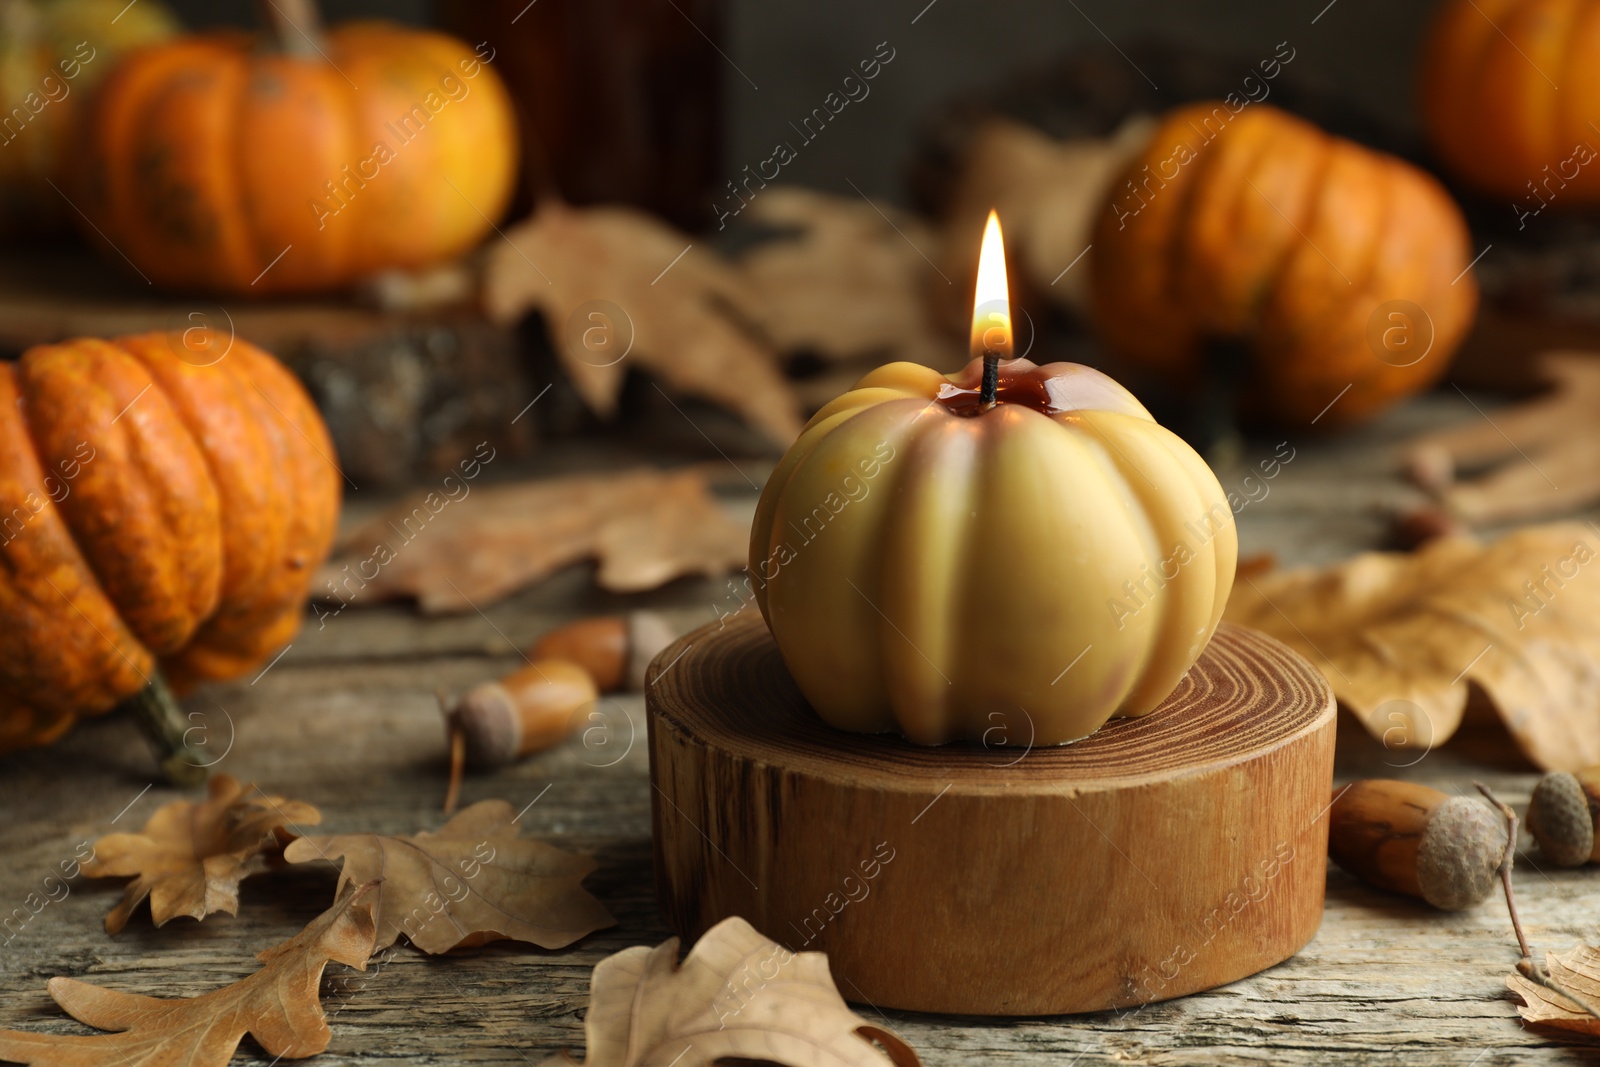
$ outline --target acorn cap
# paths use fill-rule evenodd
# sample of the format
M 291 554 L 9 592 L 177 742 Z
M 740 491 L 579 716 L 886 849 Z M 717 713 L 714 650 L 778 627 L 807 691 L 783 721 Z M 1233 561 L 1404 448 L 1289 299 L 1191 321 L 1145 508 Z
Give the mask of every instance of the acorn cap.
M 1465 796 L 1452 796 L 1439 805 L 1430 818 L 1422 834 L 1417 857 L 1418 883 L 1427 902 L 1443 910 L 1462 910 L 1476 905 L 1492 892 L 1505 851 L 1506 831 L 1502 820 L 1483 803 Z
M 473 687 L 450 713 L 451 724 L 465 739 L 467 763 L 480 769 L 509 764 L 516 758 L 521 739 L 521 724 L 510 693 L 500 682 L 487 682 Z
M 625 680 L 628 691 L 641 691 L 645 688 L 647 668 L 659 653 L 676 640 L 679 635 L 678 630 L 662 616 L 653 612 L 641 610 L 630 613 L 628 620 L 629 649 Z
M 1547 773 L 1534 788 L 1528 812 L 1527 824 L 1545 856 L 1558 866 L 1569 867 L 1579 866 L 1590 860 L 1595 846 L 1595 830 L 1587 796 L 1580 782 L 1573 774 L 1564 771 Z

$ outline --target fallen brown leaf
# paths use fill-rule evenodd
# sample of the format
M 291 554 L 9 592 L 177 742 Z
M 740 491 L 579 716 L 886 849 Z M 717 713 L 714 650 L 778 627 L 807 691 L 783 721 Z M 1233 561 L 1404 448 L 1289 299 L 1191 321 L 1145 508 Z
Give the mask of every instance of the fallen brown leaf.
M 1276 556 L 1270 552 L 1262 552 L 1240 557 L 1237 562 L 1235 576 L 1236 583 L 1247 578 L 1253 579 L 1272 572 L 1277 565 Z
M 461 613 L 484 607 L 569 564 L 592 558 L 598 560 L 597 583 L 614 593 L 650 590 L 686 574 L 713 576 L 744 566 L 748 550 L 748 526 L 733 519 L 712 497 L 704 475 L 694 470 L 672 472 L 638 469 L 621 473 L 583 475 L 480 488 L 455 504 L 436 493 L 417 494 L 350 532 L 313 586 L 321 602 L 344 604 L 413 597 L 424 614 Z
M 542 207 L 533 218 L 505 232 L 506 240 L 492 244 L 484 276 L 484 305 L 493 320 L 512 324 L 533 310 L 542 311 L 550 337 L 578 394 L 601 417 L 613 416 L 628 367 L 637 365 L 683 393 L 704 397 L 738 414 L 783 446 L 797 437 L 801 424 L 796 403 L 771 348 L 744 326 L 751 297 L 739 275 L 712 251 L 695 245 L 690 237 L 635 209 L 615 206 L 576 208 L 557 203 Z M 621 311 L 621 322 L 610 309 L 588 306 L 604 300 Z
M 1451 517 L 1476 525 L 1535 519 L 1578 510 L 1600 501 L 1600 357 L 1591 352 L 1545 352 L 1529 362 L 1532 375 L 1549 386 L 1548 393 L 1495 414 L 1493 420 L 1472 416 L 1460 425 L 1419 437 L 1408 445 L 1407 461 L 1414 480 L 1433 493 Z M 1458 479 L 1460 470 L 1484 471 L 1471 478 Z
M 373 949 L 374 923 L 366 886 L 335 904 L 292 939 L 259 954 L 263 967 L 240 981 L 195 998 L 164 999 L 120 992 L 66 977 L 54 977 L 46 984 L 51 997 L 68 1013 L 85 1024 L 111 1033 L 88 1035 L 64 1035 L 0 1030 L 0 1060 L 43 1067 L 178 1067 L 225 1067 L 244 1035 L 251 1034 L 270 1057 L 304 1058 L 324 1051 L 332 1037 L 317 995 L 322 974 L 328 961 L 363 970 Z
M 338 888 L 382 878 L 374 894 L 378 925 L 374 952 L 393 944 L 402 933 L 424 952 L 437 953 L 505 938 L 531 943 L 547 949 L 561 948 L 615 921 L 602 904 L 581 887 L 582 880 L 597 867 L 594 861 L 537 841 L 520 839 L 510 803 L 488 799 L 459 812 L 437 831 L 405 836 L 351 834 L 300 838 L 289 845 L 284 856 L 291 863 L 344 860 Z
M 833 983 L 824 953 L 793 953 L 760 935 L 744 919 L 732 916 L 705 933 L 679 966 L 676 937 L 654 948 L 635 946 L 602 960 L 593 971 L 589 1011 L 585 1023 L 585 1067 L 631 1067 L 645 1063 L 703 1067 L 722 1062 L 774 1063 L 792 1067 L 882 1067 L 883 1063 L 914 1067 L 920 1062 L 915 1052 L 897 1037 L 851 1012 Z M 575 1063 L 566 1053 L 546 1059 L 541 1067 Z
M 1095 218 L 1117 172 L 1149 139 L 1155 124 L 1148 116 L 1136 116 L 1109 137 L 1058 141 L 1011 119 L 992 118 L 975 133 L 962 158 L 960 174 L 945 216 L 943 271 L 956 283 L 956 291 L 971 294 L 982 232 L 990 209 L 998 210 L 1005 228 L 1009 256 L 1022 282 L 1039 295 L 1083 313 L 1088 303 L 1088 250 Z M 956 324 L 965 325 L 965 314 L 958 300 L 950 307 Z
M 1388 748 L 1428 748 L 1444 742 L 1458 729 L 1472 684 L 1482 689 L 1525 754 L 1545 770 L 1574 770 L 1600 763 L 1600 532 L 1593 524 L 1563 523 L 1526 527 L 1487 547 L 1469 538 L 1445 537 L 1427 543 L 1415 553 L 1366 553 L 1331 567 L 1245 576 L 1235 586 L 1224 618 L 1271 634 L 1302 653 L 1323 672 L 1339 700 Z
M 929 307 L 930 289 L 936 285 L 940 297 L 947 285 L 928 256 L 938 257 L 935 235 L 913 216 L 892 207 L 885 209 L 859 197 L 844 197 L 793 186 L 765 188 L 743 213 L 747 220 L 782 232 L 750 249 L 737 263 L 753 290 L 753 313 L 766 332 L 784 351 L 806 351 L 834 361 L 871 359 L 873 364 L 905 359 L 953 371 L 966 361 L 965 340 L 959 345 L 933 329 Z
M 320 812 L 310 804 L 265 794 L 255 785 L 243 785 L 226 773 L 210 778 L 208 799 L 198 803 L 182 799 L 162 806 L 147 822 L 142 833 L 116 833 L 96 840 L 93 857 L 81 867 L 86 877 L 135 877 L 126 887 L 122 899 L 104 921 L 108 934 L 121 932 L 136 906 L 149 897 L 153 923 L 159 927 L 177 915 L 202 919 L 213 912 L 237 913 L 239 885 L 244 878 L 265 868 L 263 853 L 280 848 L 297 827 L 320 823 Z
M 1506 977 L 1507 986 L 1523 1000 L 1518 1008 L 1519 1014 L 1527 1022 L 1600 1037 L 1600 1019 L 1595 1016 L 1595 1008 L 1600 1005 L 1600 949 L 1587 945 L 1582 945 L 1564 955 L 1547 952 L 1546 963 L 1550 981 L 1591 1006 L 1586 1008 L 1562 993 L 1517 974 Z

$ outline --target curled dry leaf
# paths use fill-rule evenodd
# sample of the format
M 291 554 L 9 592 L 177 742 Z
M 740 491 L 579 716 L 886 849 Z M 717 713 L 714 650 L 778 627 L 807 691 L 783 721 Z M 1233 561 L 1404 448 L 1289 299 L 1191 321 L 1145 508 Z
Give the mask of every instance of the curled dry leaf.
M 210 779 L 208 799 L 198 803 L 182 799 L 162 806 L 148 821 L 141 833 L 115 833 L 95 842 L 93 858 L 81 867 L 85 877 L 135 877 L 126 887 L 122 899 L 104 920 L 107 933 L 120 933 L 135 908 L 149 897 L 153 923 L 159 927 L 177 915 L 201 919 L 213 912 L 237 913 L 239 885 L 244 878 L 265 868 L 263 853 L 278 850 L 300 827 L 320 823 L 321 813 L 309 804 L 266 794 L 254 785 L 243 785 L 229 775 L 219 774 Z
M 534 309 L 540 311 L 567 374 L 589 407 L 604 418 L 614 415 L 627 369 L 638 365 L 680 392 L 705 398 L 735 412 L 783 446 L 799 435 L 800 423 L 796 402 L 769 346 L 746 327 L 750 297 L 739 274 L 709 249 L 696 247 L 690 237 L 634 209 L 616 206 L 577 208 L 555 203 L 542 207 L 533 218 L 505 232 L 507 240 L 491 246 L 484 279 L 484 304 L 492 319 L 512 324 Z
M 693 470 L 672 472 L 638 469 L 614 474 L 583 475 L 481 488 L 454 504 L 436 492 L 415 495 L 350 532 L 313 587 L 323 604 L 346 604 L 414 596 L 425 614 L 459 613 L 484 607 L 568 564 L 592 558 L 598 561 L 597 583 L 614 593 L 650 590 L 683 575 L 718 575 L 745 565 L 748 549 L 748 526 L 734 520 L 713 498 L 703 473 Z
M 1414 480 L 1435 494 L 1449 516 L 1476 525 L 1536 519 L 1585 508 L 1600 500 L 1600 355 L 1581 352 L 1548 352 L 1531 361 L 1534 375 L 1549 386 L 1548 393 L 1495 414 L 1493 420 L 1475 415 L 1457 426 L 1418 437 L 1408 445 L 1407 462 Z M 1463 479 L 1457 476 L 1461 470 L 1482 470 L 1476 476 Z
M 1548 770 L 1577 770 L 1600 762 L 1600 530 L 1592 524 L 1559 523 L 1525 528 L 1487 546 L 1465 537 L 1432 540 L 1415 553 L 1367 553 L 1331 567 L 1243 577 L 1234 587 L 1224 618 L 1267 632 L 1299 651 L 1321 669 L 1339 700 L 1388 748 L 1427 748 L 1445 742 L 1460 725 L 1471 685 L 1482 689 L 1529 760 Z
M 263 968 L 230 986 L 190 999 L 167 999 L 124 993 L 65 977 L 52 978 L 46 987 L 55 1001 L 75 1019 L 111 1034 L 63 1035 L 0 1030 L 0 1060 L 43 1067 L 174 1067 L 225 1067 L 243 1036 L 250 1033 L 270 1057 L 304 1058 L 324 1051 L 332 1036 L 317 996 L 322 973 L 328 961 L 363 970 L 373 949 L 374 925 L 369 887 L 361 887 L 317 918 L 292 939 L 259 954 Z
M 1507 986 L 1524 1001 L 1518 1008 L 1521 1018 L 1530 1023 L 1578 1032 L 1600 1038 L 1600 1019 L 1595 1014 L 1600 1008 L 1600 949 L 1587 945 L 1582 945 L 1564 955 L 1546 953 L 1547 969 L 1550 981 L 1570 996 L 1518 974 L 1507 976 Z M 1573 1001 L 1579 997 L 1588 1007 Z
M 844 197 L 792 186 L 764 188 L 745 211 L 745 218 L 781 233 L 755 246 L 738 261 L 754 295 L 753 313 L 766 331 L 784 351 L 807 351 L 832 361 L 871 359 L 875 363 L 904 359 L 955 371 L 966 359 L 965 349 L 933 330 L 929 311 L 930 287 L 946 288 L 930 258 L 938 255 L 935 235 L 913 216 L 892 207 L 883 208 L 859 197 Z
M 596 867 L 595 861 L 534 840 L 520 839 L 511 804 L 489 799 L 462 810 L 437 831 L 405 836 L 350 834 L 299 838 L 286 849 L 285 858 L 292 863 L 344 860 L 338 888 L 382 878 L 373 894 L 378 918 L 375 951 L 393 944 L 402 933 L 424 952 L 439 953 L 500 939 L 514 939 L 550 949 L 561 948 L 598 929 L 615 924 L 612 915 L 580 884 Z
M 705 1067 L 724 1062 L 774 1063 L 791 1067 L 919 1067 L 917 1054 L 897 1037 L 852 1013 L 836 989 L 824 953 L 794 953 L 760 935 L 744 919 L 732 916 L 706 932 L 679 966 L 676 937 L 654 948 L 635 946 L 604 959 L 593 971 L 584 1067 L 633 1067 L 644 1064 L 672 1064 L 676 1067 Z M 554 1067 L 575 1062 L 563 1053 L 545 1060 L 541 1067 Z

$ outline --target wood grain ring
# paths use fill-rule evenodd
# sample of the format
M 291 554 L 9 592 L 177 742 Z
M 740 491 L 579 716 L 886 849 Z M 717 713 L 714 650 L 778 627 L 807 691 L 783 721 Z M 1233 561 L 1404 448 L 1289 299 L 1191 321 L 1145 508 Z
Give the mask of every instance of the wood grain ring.
M 793 950 L 823 950 L 845 997 L 884 1008 L 1003 1015 L 1085 1012 L 1165 999 L 1233 981 L 1289 958 L 1315 934 L 1322 912 L 1335 719 L 1334 699 L 1322 675 L 1287 647 L 1259 633 L 1225 624 L 1171 697 L 1147 718 L 1115 720 L 1088 738 L 1064 747 L 915 746 L 896 736 L 846 734 L 822 724 L 795 688 L 759 615 L 753 611 L 683 637 L 656 659 L 647 688 L 656 874 L 663 917 L 689 939 L 734 913 Z

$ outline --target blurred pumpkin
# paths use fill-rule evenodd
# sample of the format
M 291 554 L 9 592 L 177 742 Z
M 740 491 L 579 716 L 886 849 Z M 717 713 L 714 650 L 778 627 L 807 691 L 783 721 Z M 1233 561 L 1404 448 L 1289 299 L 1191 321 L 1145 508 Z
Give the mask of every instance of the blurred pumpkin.
M 30 348 L 16 364 L 0 362 L 0 751 L 49 743 L 79 719 L 131 701 L 171 752 L 169 774 L 189 774 L 200 765 L 181 752 L 188 724 L 178 716 L 162 677 L 181 690 L 202 679 L 232 679 L 257 667 L 289 640 L 300 625 L 315 568 L 330 552 L 341 487 L 325 426 L 298 382 L 270 355 L 238 339 L 195 329 L 106 340 L 82 339 Z
M 1118 354 L 1180 387 L 1206 379 L 1219 345 L 1242 347 L 1246 359 L 1239 399 L 1244 414 L 1289 424 L 1347 424 L 1362 420 L 1439 379 L 1471 324 L 1477 301 L 1468 232 L 1457 206 L 1433 178 L 1405 162 L 1335 137 L 1274 107 L 1256 104 L 1237 112 L 1221 102 L 1204 102 L 1171 111 L 1113 186 L 1094 227 L 1090 303 L 1097 330 Z
M 1419 80 L 1424 126 L 1435 151 L 1450 173 L 1479 192 L 1523 201 L 1534 210 L 1551 201 L 1574 205 L 1600 203 L 1600 167 L 1590 166 L 1600 142 L 1592 120 L 1600 119 L 1600 4 L 1589 0 L 1449 0 L 1439 6 L 1424 44 Z
M 158 0 L 129 5 L 126 0 L 0 0 L 0 137 L 0 236 L 42 231 L 65 224 L 72 209 L 50 182 L 64 189 L 77 145 L 71 134 L 84 100 L 127 50 L 168 38 L 180 30 L 176 20 Z
M 414 268 L 459 255 L 480 240 L 504 210 L 512 190 L 519 150 L 509 95 L 487 60 L 453 37 L 381 22 L 350 23 L 323 34 L 310 0 L 275 0 L 262 7 L 276 22 L 276 48 L 237 32 L 184 37 L 129 58 L 96 96 L 87 135 L 83 208 L 104 238 L 145 276 L 163 286 L 244 294 L 315 291 L 339 287 L 385 268 Z

